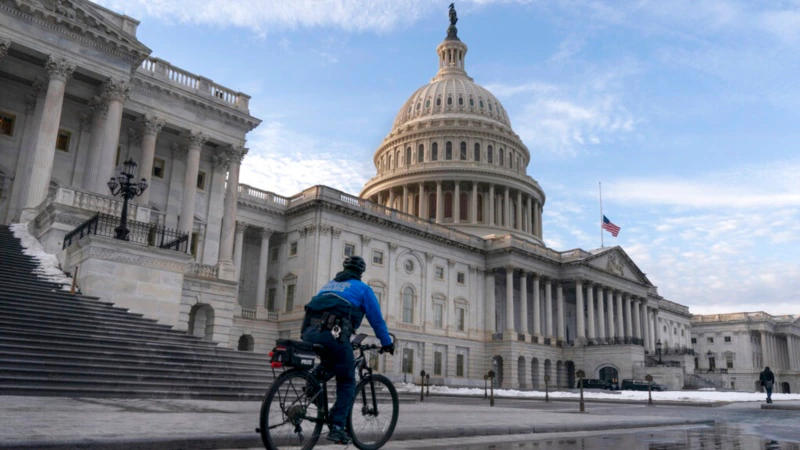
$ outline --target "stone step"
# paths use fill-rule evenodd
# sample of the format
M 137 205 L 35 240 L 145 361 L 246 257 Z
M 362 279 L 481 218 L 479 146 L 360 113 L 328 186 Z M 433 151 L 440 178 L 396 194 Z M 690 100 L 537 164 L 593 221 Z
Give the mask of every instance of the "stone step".
M 244 376 L 240 374 L 230 372 L 215 376 L 201 373 L 189 372 L 163 375 L 141 372 L 117 372 L 97 371 L 40 369 L 42 368 L 24 368 L 16 369 L 4 368 L 0 376 L 10 377 L 31 380 L 66 380 L 80 382 L 96 381 L 101 382 L 107 380 L 119 383 L 133 382 L 174 384 L 179 383 L 190 385 L 214 385 L 234 383 L 250 389 L 256 388 L 266 390 L 272 381 L 273 377 Z
M 23 383 L 30 386 L 34 385 L 68 387 L 99 387 L 116 388 L 139 387 L 145 389 L 206 392 L 210 391 L 223 392 L 263 392 L 267 390 L 262 386 L 243 386 L 234 382 L 210 384 L 195 383 L 191 380 L 177 379 L 170 382 L 121 381 L 106 378 L 102 379 L 72 379 L 60 377 L 33 376 L 17 377 L 0 374 L 0 385 L 7 383 Z
M 0 295 L 0 307 L 25 313 L 34 314 L 41 316 L 63 317 L 90 318 L 94 321 L 101 318 L 108 318 L 112 322 L 122 322 L 157 328 L 172 329 L 168 325 L 160 324 L 149 318 L 145 318 L 142 314 L 129 312 L 122 308 L 100 307 L 89 305 L 73 304 L 69 302 L 59 303 L 28 299 L 10 298 Z
M 38 317 L 49 315 L 56 317 L 60 317 L 66 320 L 71 320 L 76 323 L 85 323 L 90 324 L 100 320 L 107 324 L 111 324 L 123 326 L 130 325 L 136 325 L 142 327 L 152 327 L 152 329 L 159 329 L 168 330 L 172 328 L 167 325 L 159 324 L 153 320 L 142 317 L 111 314 L 107 314 L 103 312 L 91 312 L 87 311 L 82 314 L 68 308 L 47 307 L 37 308 L 26 307 L 24 304 L 16 304 L 10 305 L 0 299 L 0 314 L 14 314 L 18 316 Z
M 44 291 L 30 290 L 26 291 L 14 290 L 6 287 L 0 286 L 0 300 L 6 300 L 13 301 L 17 303 L 28 302 L 35 302 L 39 304 L 47 304 L 57 306 L 71 306 L 106 311 L 114 311 L 122 313 L 128 313 L 122 315 L 136 315 L 136 313 L 130 313 L 128 309 L 116 306 L 112 302 L 101 301 L 93 297 L 77 294 L 71 294 L 66 291 Z
M 62 289 L 63 285 L 55 285 L 52 287 L 42 287 L 42 283 L 47 283 L 41 281 L 28 285 L 21 283 L 0 279 L 0 291 L 10 295 L 29 294 L 35 294 L 47 298 L 69 298 L 78 301 L 111 305 L 109 301 L 103 301 L 96 297 L 78 293 L 72 294 L 67 290 Z
M 37 396 L 82 397 L 105 398 L 147 398 L 151 399 L 166 398 L 199 399 L 223 401 L 255 401 L 262 400 L 266 392 L 223 392 L 215 391 L 207 392 L 166 390 L 155 388 L 145 388 L 141 386 L 135 386 L 126 388 L 98 387 L 89 386 L 83 387 L 41 386 L 29 385 L 22 383 L 0 383 L 0 395 Z

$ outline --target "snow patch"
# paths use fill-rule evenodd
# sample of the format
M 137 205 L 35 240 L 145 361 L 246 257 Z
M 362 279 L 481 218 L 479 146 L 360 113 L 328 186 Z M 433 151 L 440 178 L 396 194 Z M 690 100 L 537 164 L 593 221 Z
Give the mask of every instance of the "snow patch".
M 69 290 L 73 282 L 72 278 L 67 276 L 61 271 L 59 263 L 55 255 L 50 254 L 46 252 L 39 241 L 28 232 L 28 223 L 11 224 L 10 228 L 15 238 L 20 239 L 24 254 L 33 257 L 38 263 L 38 268 L 33 271 L 41 280 L 64 285 L 62 289 Z
M 718 402 L 764 402 L 767 394 L 756 392 L 741 392 L 706 390 L 679 391 L 652 391 L 654 401 L 663 400 L 681 402 L 709 403 Z M 648 391 L 621 391 L 603 392 L 584 390 L 584 397 L 594 399 L 617 399 L 648 401 Z M 484 396 L 484 388 L 452 388 L 434 385 L 429 388 L 432 393 L 469 396 Z M 493 394 L 497 397 L 545 398 L 545 391 L 523 391 L 507 389 L 495 389 Z M 580 395 L 578 391 L 571 392 L 561 391 L 550 391 L 549 398 L 579 399 Z M 410 383 L 396 383 L 397 392 L 419 393 L 420 386 Z M 800 400 L 800 394 L 783 394 L 773 393 L 772 397 L 773 401 L 788 400 Z

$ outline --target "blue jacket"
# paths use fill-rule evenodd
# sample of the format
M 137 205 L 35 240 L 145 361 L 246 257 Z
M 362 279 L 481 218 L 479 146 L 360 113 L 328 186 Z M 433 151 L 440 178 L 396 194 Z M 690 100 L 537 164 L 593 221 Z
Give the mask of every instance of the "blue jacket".
M 322 288 L 307 306 L 311 309 L 324 310 L 335 308 L 335 304 L 331 302 L 332 296 L 345 301 L 357 309 L 359 313 L 352 320 L 354 329 L 358 328 L 364 315 L 366 315 L 368 321 L 382 345 L 390 345 L 392 341 L 381 312 L 380 305 L 373 291 L 369 286 L 358 279 L 350 279 L 346 281 L 330 281 L 326 284 Z

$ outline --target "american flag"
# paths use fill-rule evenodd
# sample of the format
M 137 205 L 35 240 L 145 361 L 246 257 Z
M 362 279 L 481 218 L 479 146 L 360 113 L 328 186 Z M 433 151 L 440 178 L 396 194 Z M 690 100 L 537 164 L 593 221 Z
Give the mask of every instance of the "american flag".
M 620 229 L 620 227 L 611 222 L 605 215 L 603 215 L 603 219 L 602 228 L 608 231 L 612 234 L 613 237 L 617 237 L 619 233 Z

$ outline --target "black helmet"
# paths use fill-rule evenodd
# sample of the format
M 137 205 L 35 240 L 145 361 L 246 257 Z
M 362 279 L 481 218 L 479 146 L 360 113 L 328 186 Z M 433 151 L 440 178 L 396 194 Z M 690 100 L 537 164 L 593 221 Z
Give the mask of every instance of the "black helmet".
M 343 268 L 347 270 L 351 270 L 358 273 L 360 276 L 366 269 L 366 263 L 364 259 L 359 256 L 349 256 L 344 260 L 343 264 Z

